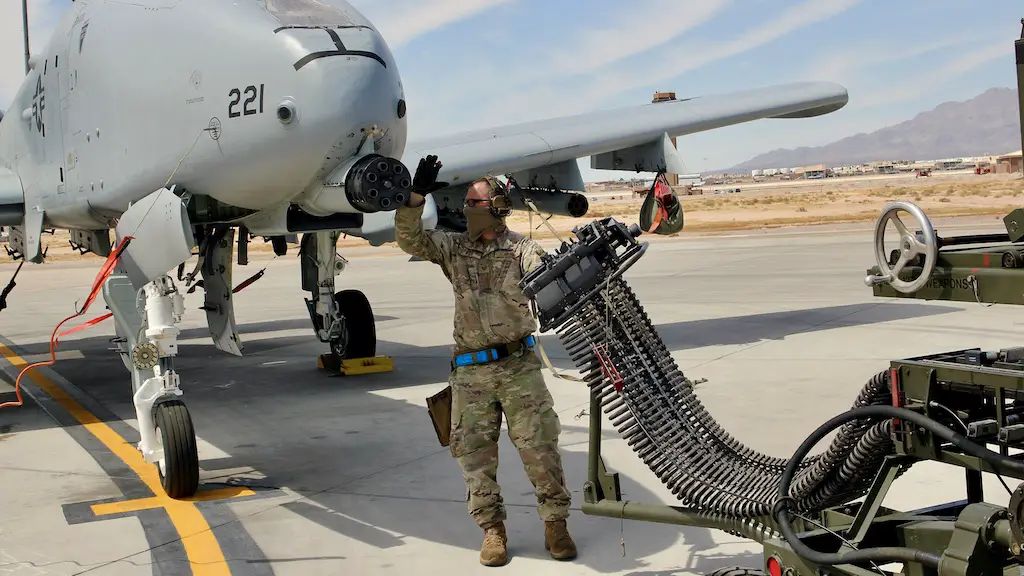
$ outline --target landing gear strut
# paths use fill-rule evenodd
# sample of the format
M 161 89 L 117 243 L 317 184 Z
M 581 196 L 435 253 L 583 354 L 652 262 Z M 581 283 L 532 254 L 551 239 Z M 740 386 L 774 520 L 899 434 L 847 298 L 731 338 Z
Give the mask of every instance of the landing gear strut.
M 193 496 L 198 489 L 199 477 L 198 453 L 195 432 L 188 410 L 180 398 L 179 377 L 173 367 L 173 358 L 177 353 L 178 323 L 184 311 L 183 299 L 170 277 L 161 276 L 136 291 L 127 275 L 115 272 L 104 282 L 103 295 L 115 321 L 116 340 L 123 362 L 132 375 L 133 398 L 141 439 L 138 445 L 145 461 L 156 465 L 163 489 L 172 499 Z
M 312 297 L 306 300 L 313 326 L 319 340 L 329 344 L 333 355 L 339 360 L 374 357 L 376 350 L 375 321 L 369 301 L 360 290 L 343 290 L 335 293 L 335 277 L 344 270 L 346 261 L 337 255 L 336 246 L 339 234 L 332 231 L 305 233 L 300 242 L 301 281 L 303 290 L 310 292 Z

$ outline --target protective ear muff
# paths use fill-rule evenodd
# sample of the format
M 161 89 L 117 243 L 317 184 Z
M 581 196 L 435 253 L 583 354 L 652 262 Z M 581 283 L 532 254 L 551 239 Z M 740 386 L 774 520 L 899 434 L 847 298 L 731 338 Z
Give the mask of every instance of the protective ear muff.
M 512 213 L 512 206 L 506 191 L 503 189 L 499 189 L 492 197 L 490 206 L 492 215 L 499 218 L 506 217 Z
M 512 213 L 512 204 L 508 195 L 508 191 L 507 187 L 502 185 L 496 178 L 488 178 L 492 190 L 491 195 L 490 211 L 491 215 L 497 218 L 501 218 L 506 217 Z

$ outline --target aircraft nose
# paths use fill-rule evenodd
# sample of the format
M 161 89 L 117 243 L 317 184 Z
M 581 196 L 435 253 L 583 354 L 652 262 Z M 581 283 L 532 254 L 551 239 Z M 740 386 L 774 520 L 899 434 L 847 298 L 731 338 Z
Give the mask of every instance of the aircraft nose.
M 277 106 L 278 119 L 287 130 L 297 127 L 304 133 L 306 142 L 315 143 L 317 162 L 314 180 L 304 192 L 299 203 L 310 213 L 321 215 L 354 210 L 365 212 L 394 209 L 398 197 L 407 187 L 399 184 L 410 178 L 408 169 L 400 161 L 406 142 L 406 106 L 401 79 L 394 59 L 384 39 L 370 26 L 359 25 L 336 28 L 284 28 L 278 32 L 286 35 L 293 69 L 299 89 L 294 98 L 287 98 Z M 388 182 L 398 177 L 398 182 L 390 188 L 379 186 L 380 175 L 372 167 L 387 163 Z M 368 153 L 374 154 L 373 158 L 361 156 Z
M 278 121 L 287 124 L 298 120 L 307 127 L 312 125 L 330 131 L 348 130 L 343 134 L 335 134 L 341 139 L 331 143 L 334 154 L 355 153 L 362 135 L 376 127 L 379 153 L 387 156 L 401 153 L 404 149 L 406 132 L 405 127 L 406 106 L 403 87 L 396 63 L 383 37 L 368 24 L 338 27 L 324 27 L 284 26 L 276 33 L 285 35 L 296 79 L 304 88 L 303 102 L 298 102 L 298 97 L 283 100 L 277 108 Z

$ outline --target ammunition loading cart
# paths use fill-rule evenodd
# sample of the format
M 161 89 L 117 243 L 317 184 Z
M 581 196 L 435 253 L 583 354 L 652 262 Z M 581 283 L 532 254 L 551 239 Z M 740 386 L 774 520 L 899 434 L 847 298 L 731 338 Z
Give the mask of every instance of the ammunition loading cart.
M 532 299 L 543 330 L 555 330 L 591 390 L 589 467 L 582 508 L 585 514 L 719 529 L 757 541 L 765 547 L 762 567 L 713 573 L 784 576 L 856 575 L 952 576 L 1021 574 L 1024 558 L 1024 482 L 1013 491 L 1008 509 L 983 502 L 982 472 L 1024 480 L 1024 461 L 1009 450 L 1024 449 L 1024 348 L 988 352 L 965 350 L 895 361 L 868 381 L 850 411 L 829 420 L 806 439 L 790 459 L 774 458 L 745 447 L 726 433 L 705 410 L 622 276 L 644 254 L 647 244 L 636 241 L 642 231 L 606 217 L 574 230 L 576 238 L 564 244 L 523 279 L 524 292 Z M 876 265 L 867 281 L 877 295 L 1013 303 L 1024 300 L 1024 247 L 1007 243 L 1024 238 L 1024 210 L 1006 217 L 1008 234 L 939 239 L 923 211 L 908 202 L 888 205 L 876 225 Z M 926 459 L 965 468 L 967 499 L 907 513 L 881 506 L 890 485 L 914 463 Z M 680 507 L 622 500 L 617 474 L 608 472 L 600 452 L 602 411 L 640 458 L 683 503 Z M 913 236 L 901 224 L 901 249 L 886 259 L 881 231 L 899 209 L 911 213 L 925 232 Z M 837 428 L 838 433 L 824 453 L 809 457 L 810 449 Z M 971 248 L 964 245 L 998 241 L 1005 245 Z

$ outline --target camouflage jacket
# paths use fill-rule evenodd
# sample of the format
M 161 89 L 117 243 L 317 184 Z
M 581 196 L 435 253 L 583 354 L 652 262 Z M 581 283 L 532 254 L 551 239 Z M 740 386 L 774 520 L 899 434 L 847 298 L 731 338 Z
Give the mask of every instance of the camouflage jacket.
M 424 206 L 415 207 L 402 206 L 396 211 L 395 222 L 397 241 L 402 250 L 409 254 L 438 264 L 453 286 L 455 301 L 454 326 L 455 354 L 479 350 L 519 340 L 537 329 L 537 322 L 530 309 L 529 301 L 518 284 L 523 275 L 539 264 L 545 251 L 534 240 L 509 230 L 492 242 L 471 241 L 466 233 L 456 233 L 437 229 L 424 231 L 421 218 Z

